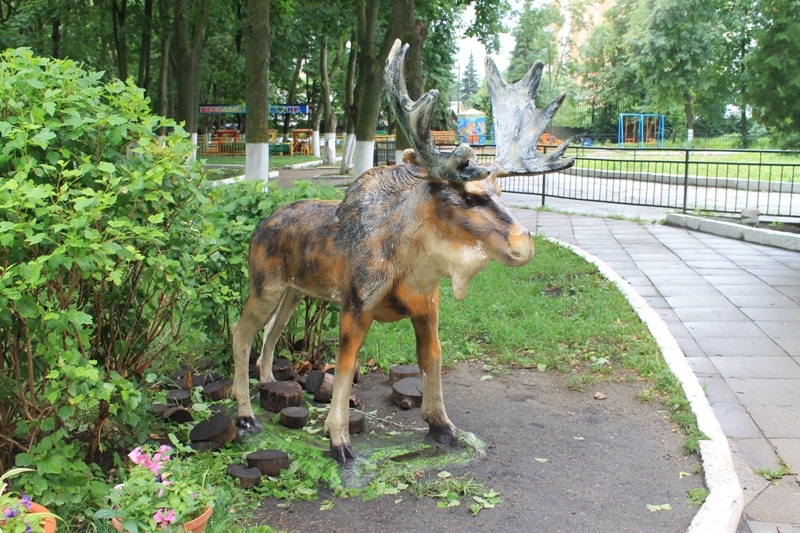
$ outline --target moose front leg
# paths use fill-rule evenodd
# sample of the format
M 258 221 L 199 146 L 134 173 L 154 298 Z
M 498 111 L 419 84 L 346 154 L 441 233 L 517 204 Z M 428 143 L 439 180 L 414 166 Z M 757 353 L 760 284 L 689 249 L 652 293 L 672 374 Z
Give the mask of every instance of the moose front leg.
M 423 384 L 421 414 L 424 421 L 428 423 L 430 429 L 426 439 L 445 444 L 454 444 L 458 438 L 458 431 L 449 419 L 444 408 L 441 380 L 441 349 L 438 337 L 438 292 L 435 298 L 435 304 L 427 315 L 411 318 L 415 330 L 417 349 L 417 358 Z
M 331 456 L 339 462 L 344 463 L 355 458 L 355 453 L 350 444 L 349 427 L 349 400 L 358 353 L 363 343 L 372 322 L 372 316 L 363 312 L 356 314 L 351 310 L 349 305 L 345 304 L 341 312 L 339 349 L 337 353 L 332 397 L 330 410 L 325 423 L 325 429 L 330 439 Z

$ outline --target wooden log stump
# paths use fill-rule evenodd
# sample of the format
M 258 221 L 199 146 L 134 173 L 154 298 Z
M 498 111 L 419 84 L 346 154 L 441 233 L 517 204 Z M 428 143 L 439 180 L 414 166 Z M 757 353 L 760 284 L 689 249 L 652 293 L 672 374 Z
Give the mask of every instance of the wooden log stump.
M 349 433 L 354 434 L 363 432 L 365 429 L 365 417 L 363 413 L 355 412 L 351 412 L 349 416 Z
M 308 375 L 303 375 L 305 376 L 300 376 L 297 381 L 301 386 L 302 390 L 308 390 L 307 387 L 307 383 Z
M 166 394 L 166 398 L 168 403 L 176 405 L 180 405 L 184 407 L 190 407 L 192 404 L 191 396 L 191 392 L 188 390 L 178 389 L 180 390 L 172 390 Z
M 325 378 L 325 372 L 315 370 L 308 375 L 306 379 L 306 390 L 313 394 L 317 391 Z
M 351 394 L 349 398 L 349 407 L 358 409 L 360 410 L 364 410 L 365 402 L 362 398 L 355 395 Z
M 314 397 L 315 401 L 323 403 L 329 403 L 331 400 L 333 392 L 334 377 L 332 374 L 324 373 L 322 381 L 317 389 L 314 393 Z
M 226 473 L 232 477 L 239 480 L 242 487 L 247 489 L 256 487 L 260 484 L 261 472 L 258 468 L 247 468 L 243 465 L 237 464 L 230 464 Z
M 223 445 L 234 440 L 238 434 L 234 421 L 226 415 L 220 413 L 214 415 L 207 420 L 201 422 L 194 427 L 190 433 L 189 437 L 192 442 L 209 441 Z
M 270 449 L 253 452 L 247 455 L 246 459 L 248 467 L 255 468 L 265 475 L 274 477 L 279 476 L 282 469 L 288 469 L 290 465 L 289 458 L 286 453 L 276 449 Z
M 405 409 L 409 409 L 413 407 L 420 407 L 422 402 L 422 388 L 421 379 L 414 377 L 408 377 L 394 383 L 393 388 L 392 397 L 395 404 Z
M 288 428 L 299 429 L 305 426 L 308 421 L 309 412 L 307 408 L 303 407 L 287 407 L 282 409 L 280 413 L 279 424 Z
M 403 379 L 412 377 L 417 378 L 421 378 L 420 374 L 419 367 L 415 365 L 398 365 L 390 368 L 389 379 L 389 384 L 391 385 Z
M 301 406 L 303 402 L 302 389 L 299 384 L 291 381 L 276 382 L 259 383 L 258 388 L 260 395 L 260 404 L 265 409 L 274 412 L 280 412 L 283 408 Z
M 199 452 L 206 452 L 211 453 L 222 447 L 219 443 L 208 441 L 202 441 L 196 442 L 191 444 L 191 447 L 195 450 Z
M 155 413 L 160 415 L 174 423 L 183 423 L 193 421 L 193 414 L 181 406 L 170 405 L 166 404 L 153 404 L 152 408 Z
M 276 381 L 287 381 L 293 379 L 294 369 L 293 364 L 289 359 L 279 358 L 273 361 L 272 368 L 272 372 Z
M 353 380 L 353 384 L 358 384 L 360 373 L 360 363 L 357 363 L 355 369 L 354 368 Z M 326 369 L 325 372 L 330 374 L 333 375 L 335 374 L 335 366 L 331 366 L 331 367 Z
M 229 391 L 233 383 L 233 379 L 224 379 L 226 380 L 214 381 L 204 386 L 202 393 L 203 396 L 208 399 L 214 401 L 219 401 L 227 397 Z

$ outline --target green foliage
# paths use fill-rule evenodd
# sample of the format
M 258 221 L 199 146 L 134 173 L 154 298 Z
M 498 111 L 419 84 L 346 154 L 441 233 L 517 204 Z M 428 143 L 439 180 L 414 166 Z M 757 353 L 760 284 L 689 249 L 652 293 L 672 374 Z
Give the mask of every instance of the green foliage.
M 227 360 L 230 324 L 236 319 L 248 291 L 246 259 L 248 238 L 259 221 L 283 204 L 302 198 L 338 196 L 338 191 L 305 183 L 293 188 L 263 190 L 263 184 L 250 182 L 208 189 L 201 165 L 189 158 L 193 147 L 174 122 L 151 115 L 142 90 L 120 81 L 102 83 L 100 74 L 85 71 L 73 62 L 38 58 L 23 48 L 0 54 L 0 192 L 0 431 L 0 459 L 5 469 L 12 465 L 36 468 L 24 478 L 27 493 L 53 506 L 88 506 L 105 495 L 108 487 L 98 459 L 111 463 L 117 450 L 129 449 L 148 438 L 151 420 L 142 414 L 143 388 L 157 378 L 148 369 L 173 364 L 186 353 Z M 175 134 L 162 140 L 154 135 L 161 126 L 175 127 Z
M 8 490 L 6 480 L 18 474 L 33 470 L 24 468 L 17 468 L 8 471 L 0 477 L 0 522 L 7 533 L 42 533 L 44 529 L 44 519 L 55 515 L 36 512 L 31 505 L 31 501 L 29 496 Z
M 709 490 L 703 487 L 687 490 L 687 502 L 690 506 L 693 505 L 699 506 L 702 505 L 710 494 Z
M 800 44 L 796 38 L 797 30 L 800 25 L 800 11 L 793 0 L 763 0 L 761 4 L 763 23 L 754 36 L 759 46 L 748 58 L 746 65 L 749 72 L 749 91 L 760 119 L 777 133 L 783 146 L 797 148 L 800 144 Z

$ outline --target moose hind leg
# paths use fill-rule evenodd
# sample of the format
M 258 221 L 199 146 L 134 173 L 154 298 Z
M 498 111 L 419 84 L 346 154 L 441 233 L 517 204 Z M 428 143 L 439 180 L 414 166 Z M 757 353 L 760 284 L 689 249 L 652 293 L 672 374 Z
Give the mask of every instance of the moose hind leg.
M 285 290 L 281 288 L 266 292 L 258 298 L 251 294 L 243 310 L 240 318 L 233 326 L 234 385 L 233 386 L 238 408 L 237 426 L 247 429 L 256 429 L 259 425 L 254 414 L 250 400 L 248 375 L 249 371 L 249 358 L 253 340 L 256 334 L 275 314 L 284 294 Z
M 433 309 L 428 315 L 411 318 L 415 331 L 417 346 L 417 356 L 423 387 L 422 396 L 421 415 L 423 419 L 429 426 L 428 440 L 445 444 L 454 444 L 458 438 L 458 431 L 447 416 L 444 406 L 441 379 L 441 349 L 438 337 L 438 309 Z
M 287 288 L 285 293 L 278 306 L 277 312 L 273 314 L 271 319 L 264 329 L 264 338 L 261 353 L 257 363 L 260 371 L 260 382 L 275 381 L 272 372 L 272 367 L 274 351 L 275 347 L 280 336 L 291 318 L 293 313 L 303 298 L 302 293 L 292 288 Z

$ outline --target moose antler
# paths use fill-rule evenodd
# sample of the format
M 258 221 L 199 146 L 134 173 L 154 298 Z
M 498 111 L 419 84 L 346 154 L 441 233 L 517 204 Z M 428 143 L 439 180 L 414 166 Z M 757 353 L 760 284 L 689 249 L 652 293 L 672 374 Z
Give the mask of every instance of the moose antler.
M 563 143 L 551 153 L 542 158 L 536 149 L 536 145 L 540 136 L 563 102 L 566 92 L 560 95 L 544 108 L 537 108 L 534 101 L 544 65 L 541 61 L 537 61 L 520 81 L 512 85 L 503 80 L 493 60 L 487 56 L 485 60 L 486 74 L 492 105 L 497 151 L 497 158 L 494 164 L 503 168 L 493 173 L 498 177 L 525 174 L 542 174 L 556 171 L 571 167 L 574 163 L 574 158 L 562 158 L 568 146 L 568 142 Z
M 404 61 L 409 49 L 409 44 L 403 45 L 397 38 L 388 56 L 384 72 L 384 80 L 387 98 L 400 126 L 408 137 L 420 161 L 431 177 L 458 182 L 480 180 L 489 176 L 490 170 L 475 163 L 472 149 L 466 144 L 462 144 L 449 154 L 442 154 L 436 148 L 430 136 L 432 118 L 440 94 L 435 88 L 421 96 L 416 102 L 409 98 L 404 76 Z

